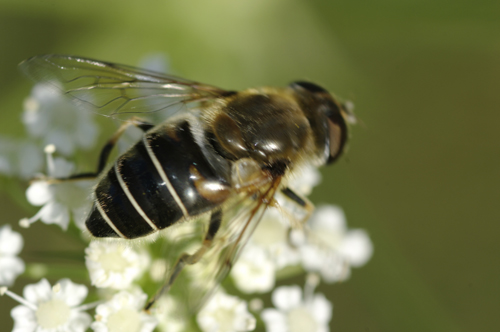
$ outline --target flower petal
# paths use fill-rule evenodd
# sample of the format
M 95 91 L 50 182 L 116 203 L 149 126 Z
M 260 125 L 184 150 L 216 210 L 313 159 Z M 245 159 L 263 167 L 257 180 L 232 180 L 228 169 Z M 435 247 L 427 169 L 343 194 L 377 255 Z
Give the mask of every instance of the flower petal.
M 319 270 L 321 274 L 322 279 L 327 283 L 337 282 L 346 280 L 350 275 L 350 270 L 349 266 L 345 260 L 342 256 L 335 252 L 329 252 L 328 255 L 324 256 L 324 263 Z
M 31 309 L 23 305 L 15 306 L 11 311 L 11 316 L 14 321 L 14 325 L 13 332 L 33 332 L 37 327 L 37 323 L 35 315 L 35 312 Z
M 197 315 L 196 320 L 201 330 L 205 332 L 211 332 L 215 331 L 219 332 L 246 331 L 254 330 L 256 323 L 255 318 L 248 312 L 246 302 L 234 296 L 227 295 L 223 291 L 219 290 L 200 311 Z
M 85 250 L 85 259 L 87 268 L 89 272 L 92 284 L 100 288 L 124 289 L 129 287 L 131 283 L 141 275 L 149 263 L 149 256 L 143 252 L 137 252 L 130 247 L 118 242 L 103 242 L 93 241 Z
M 285 314 L 275 309 L 264 309 L 261 313 L 261 318 L 265 323 L 266 327 L 266 331 L 271 332 L 288 332 L 288 328 L 287 321 Z
M 52 297 L 52 291 L 50 283 L 44 278 L 39 281 L 39 282 L 34 284 L 30 284 L 25 287 L 23 291 L 24 298 L 28 301 L 36 305 L 41 302 L 49 301 Z
M 343 211 L 340 207 L 332 205 L 326 205 L 322 206 L 319 206 L 309 221 L 310 227 L 315 230 L 322 230 L 329 231 L 337 233 L 341 233 L 345 232 L 346 226 L 346 220 L 345 215 Z
M 72 154 L 74 150 L 74 146 L 73 137 L 67 132 L 59 128 L 53 128 L 45 134 L 44 145 L 52 144 L 56 146 L 57 151 L 67 156 Z M 51 176 L 58 177 L 53 174 L 48 174 Z
M 289 183 L 289 187 L 293 189 L 300 194 L 308 196 L 312 191 L 313 187 L 321 182 L 321 174 L 316 167 L 309 164 L 304 167 L 298 172 L 295 172 L 296 176 L 291 179 Z
M 84 312 L 75 312 L 72 316 L 70 321 L 68 325 L 68 331 L 75 332 L 85 332 L 90 325 L 92 321 L 91 317 L 88 313 Z
M 325 252 L 321 250 L 317 247 L 313 245 L 305 244 L 299 248 L 301 256 L 302 265 L 306 271 L 312 272 L 320 270 L 323 267 L 326 256 Z
M 4 285 L 8 286 L 12 285 L 17 276 L 23 273 L 25 269 L 25 265 L 22 259 L 15 257 L 0 257 L 0 285 Z
M 100 304 L 96 309 L 96 316 L 99 320 L 91 324 L 91 328 L 100 332 L 109 331 L 109 324 L 113 330 L 113 328 L 123 330 L 124 326 L 133 327 L 139 332 L 151 332 L 157 324 L 156 318 L 146 313 L 142 310 L 148 296 L 136 287 L 130 292 L 122 291 L 114 295 L 112 299 L 104 304 Z
M 355 267 L 359 267 L 365 264 L 371 257 L 373 253 L 373 245 L 366 231 L 359 229 L 355 230 L 352 230 L 347 233 L 343 241 L 340 246 L 339 251 L 344 257 L 348 260 L 349 264 Z
M 69 223 L 69 209 L 64 205 L 55 201 L 51 201 L 44 205 L 40 211 L 40 217 L 41 221 L 47 224 L 57 224 L 64 230 L 66 230 Z
M 231 275 L 237 287 L 244 293 L 267 292 L 273 288 L 275 283 L 275 267 L 273 263 L 262 248 L 254 245 L 249 245 L 244 250 L 240 258 L 231 271 Z
M 332 313 L 333 307 L 332 303 L 326 299 L 326 297 L 322 294 L 315 294 L 312 302 L 310 305 L 310 309 L 315 318 L 318 323 L 324 324 L 328 324 L 332 317 Z
M 83 148 L 87 148 L 87 149 L 91 147 L 95 144 L 97 137 L 99 131 L 97 126 L 92 120 L 90 116 L 91 113 L 83 112 L 78 112 L 78 118 L 79 124 L 76 129 L 75 135 L 76 143 Z
M 300 287 L 296 285 L 291 286 L 283 286 L 275 289 L 272 295 L 272 302 L 278 309 L 287 311 L 297 306 L 301 303 L 302 291 Z
M 18 232 L 12 231 L 11 225 L 7 224 L 0 228 L 0 256 L 10 256 L 17 255 L 21 250 L 23 246 L 23 238 Z
M 17 161 L 16 165 L 17 171 L 22 178 L 32 178 L 36 172 L 40 171 L 43 167 L 44 163 L 44 159 L 43 154 L 40 150 L 38 146 L 30 142 L 26 142 L 18 144 L 17 152 Z
M 35 206 L 39 206 L 45 204 L 53 198 L 53 193 L 49 186 L 52 186 L 45 181 L 34 181 L 28 188 L 26 192 L 27 199 L 31 204 Z
M 61 177 L 65 177 L 70 176 L 73 172 L 74 168 L 74 164 L 68 161 L 63 158 L 55 158 L 54 161 L 54 174 L 50 174 L 51 176 L 60 178 Z
M 73 283 L 70 279 L 65 278 L 58 281 L 58 283 L 61 287 L 60 291 L 57 296 L 60 298 L 67 304 L 71 307 L 77 306 L 83 302 L 87 296 L 88 290 L 86 286 Z

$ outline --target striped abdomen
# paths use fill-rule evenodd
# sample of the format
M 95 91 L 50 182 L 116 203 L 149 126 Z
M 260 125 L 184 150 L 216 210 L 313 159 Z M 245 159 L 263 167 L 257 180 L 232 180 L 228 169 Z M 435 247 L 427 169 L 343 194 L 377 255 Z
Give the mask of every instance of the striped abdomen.
M 201 138 L 195 138 L 192 127 L 197 125 L 194 119 L 180 121 L 176 127 L 164 125 L 155 128 L 144 135 L 143 139 L 117 160 L 106 176 L 102 178 L 95 190 L 96 200 L 85 224 L 93 236 L 100 237 L 121 237 L 130 239 L 144 236 L 167 227 L 180 220 L 209 211 L 219 205 L 230 193 L 228 161 L 222 158 Z M 219 188 L 217 195 L 204 193 L 205 184 Z

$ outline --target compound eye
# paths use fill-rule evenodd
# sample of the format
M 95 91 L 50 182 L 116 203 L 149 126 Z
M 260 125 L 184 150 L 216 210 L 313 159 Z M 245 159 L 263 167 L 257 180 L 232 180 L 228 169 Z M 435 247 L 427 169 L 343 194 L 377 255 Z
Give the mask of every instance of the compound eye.
M 329 137 L 329 155 L 326 163 L 330 164 L 337 160 L 343 151 L 347 138 L 347 126 L 344 119 L 340 113 L 341 112 L 330 111 L 327 118 Z
M 312 93 L 328 93 L 328 91 L 321 87 L 313 83 L 304 81 L 298 81 L 293 83 L 289 85 L 293 88 L 299 87 L 308 91 Z

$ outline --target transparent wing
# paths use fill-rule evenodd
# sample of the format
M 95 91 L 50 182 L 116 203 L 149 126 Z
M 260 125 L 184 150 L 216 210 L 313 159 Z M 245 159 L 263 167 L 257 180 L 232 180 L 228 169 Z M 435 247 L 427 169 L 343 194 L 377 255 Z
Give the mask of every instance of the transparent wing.
M 72 56 L 56 55 L 42 55 L 30 58 L 20 64 L 21 70 L 28 76 L 38 82 L 48 84 L 62 91 L 77 103 L 95 112 L 106 116 L 117 117 L 122 115 L 126 117 L 139 113 L 153 113 L 173 109 L 181 109 L 186 103 L 208 101 L 229 94 L 230 92 L 213 86 L 156 72 L 125 65 L 117 64 Z
M 224 209 L 224 218 L 221 227 L 214 240 L 213 246 L 203 257 L 199 262 L 186 268 L 191 277 L 192 281 L 190 285 L 190 293 L 188 297 L 188 306 L 192 312 L 197 312 L 217 289 L 220 283 L 228 274 L 240 255 L 243 248 L 248 241 L 261 220 L 264 213 L 273 200 L 276 191 L 281 179 L 277 179 L 267 187 L 262 189 L 259 194 L 244 198 L 232 203 Z

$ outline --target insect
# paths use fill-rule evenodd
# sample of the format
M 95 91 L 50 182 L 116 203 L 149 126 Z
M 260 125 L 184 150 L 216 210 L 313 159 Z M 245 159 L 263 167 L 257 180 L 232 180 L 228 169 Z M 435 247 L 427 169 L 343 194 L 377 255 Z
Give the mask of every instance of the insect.
M 200 248 L 193 254 L 182 254 L 162 288 L 149 302 L 146 309 L 150 308 L 162 293 L 168 290 L 185 265 L 197 263 L 210 250 L 215 258 L 211 274 L 214 286 L 226 276 L 242 248 L 259 222 L 266 208 L 277 204 L 274 197 L 279 192 L 304 211 L 306 218 L 313 210 L 312 204 L 287 186 L 287 178 L 306 164 L 318 166 L 334 162 L 342 154 L 347 138 L 347 109 L 322 87 L 309 82 L 297 81 L 284 88 L 267 87 L 253 88 L 242 91 L 231 91 L 189 80 L 123 65 L 70 56 L 54 55 L 44 55 L 31 58 L 20 64 L 21 69 L 34 80 L 52 84 L 78 103 L 102 115 L 122 119 L 123 124 L 102 149 L 97 170 L 93 173 L 78 174 L 60 181 L 92 177 L 100 178 L 94 190 L 95 201 L 86 221 L 87 230 L 95 237 L 132 239 L 146 236 L 175 224 L 204 215 L 209 215 L 208 227 Z M 106 166 L 110 152 L 125 129 L 133 124 L 144 131 L 142 138 L 110 166 Z M 153 124 L 141 120 L 137 117 L 159 112 L 170 113 L 162 123 Z M 307 218 L 294 221 L 303 224 Z M 201 297 L 208 298 L 209 291 Z

